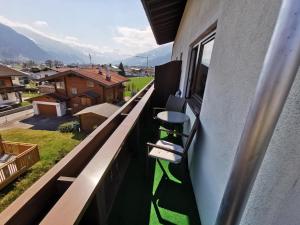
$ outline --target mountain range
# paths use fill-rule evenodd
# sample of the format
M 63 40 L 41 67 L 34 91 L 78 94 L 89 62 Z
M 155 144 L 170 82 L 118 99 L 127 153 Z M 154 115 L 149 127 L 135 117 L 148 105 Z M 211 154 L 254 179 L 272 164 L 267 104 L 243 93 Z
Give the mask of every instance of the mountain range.
M 164 63 L 170 60 L 171 52 L 171 46 L 170 44 L 162 46 L 144 53 L 138 54 L 141 57 L 132 57 L 128 58 L 128 56 L 122 55 L 116 52 L 100 52 L 85 48 L 76 46 L 72 46 L 67 44 L 41 35 L 28 29 L 20 27 L 11 28 L 0 23 L 0 60 L 15 60 L 20 61 L 33 60 L 37 62 L 43 62 L 48 59 L 63 61 L 65 64 L 74 63 L 89 63 L 89 54 L 91 54 L 93 63 L 101 64 L 108 63 L 118 64 L 122 61 L 124 65 L 136 66 L 141 65 L 146 65 L 147 61 L 146 58 L 148 55 L 149 62 L 149 66 L 152 66 Z

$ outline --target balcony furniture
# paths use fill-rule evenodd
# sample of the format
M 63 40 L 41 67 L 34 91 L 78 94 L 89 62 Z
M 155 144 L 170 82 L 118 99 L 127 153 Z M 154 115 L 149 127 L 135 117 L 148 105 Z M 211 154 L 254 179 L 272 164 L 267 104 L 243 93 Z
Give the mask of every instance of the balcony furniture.
M 183 112 L 185 104 L 185 99 L 179 97 L 173 96 L 175 95 L 170 95 L 168 98 L 168 99 L 164 108 L 160 107 L 154 107 L 153 110 L 153 118 L 156 119 L 157 119 L 157 115 L 158 111 L 168 111 Z
M 168 177 L 168 176 L 160 161 L 161 160 L 165 160 L 171 163 L 178 164 L 183 163 L 181 162 L 186 161 L 187 153 L 188 150 L 195 134 L 198 129 L 200 121 L 199 120 L 197 115 L 196 118 L 191 130 L 189 134 L 180 133 L 176 133 L 176 136 L 177 135 L 187 138 L 186 142 L 184 146 L 178 145 L 171 142 L 166 141 L 162 140 L 158 140 L 155 144 L 147 142 L 148 150 L 148 157 L 154 158 L 158 163 L 162 170 L 164 174 Z M 170 131 L 163 129 L 163 130 L 168 132 L 172 132 L 174 131 Z
M 177 124 L 182 124 L 188 121 L 189 119 L 189 117 L 185 114 L 180 112 L 170 111 L 164 111 L 159 113 L 158 112 L 157 117 L 158 119 L 166 123 Z

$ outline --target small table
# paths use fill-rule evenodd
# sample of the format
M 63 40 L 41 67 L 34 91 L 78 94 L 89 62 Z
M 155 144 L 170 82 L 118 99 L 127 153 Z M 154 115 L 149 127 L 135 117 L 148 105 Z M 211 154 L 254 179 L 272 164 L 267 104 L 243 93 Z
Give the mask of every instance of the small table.
M 189 117 L 185 114 L 180 112 L 168 111 L 164 111 L 157 114 L 157 118 L 164 122 L 174 124 L 182 124 L 189 120 Z

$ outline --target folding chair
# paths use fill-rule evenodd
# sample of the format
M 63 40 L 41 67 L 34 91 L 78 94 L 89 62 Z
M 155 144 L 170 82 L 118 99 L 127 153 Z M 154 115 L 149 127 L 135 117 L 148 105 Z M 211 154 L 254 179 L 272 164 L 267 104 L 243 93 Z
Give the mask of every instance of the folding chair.
M 185 99 L 179 97 L 173 96 L 175 95 L 170 95 L 168 98 L 165 108 L 159 107 L 154 107 L 153 110 L 153 118 L 156 119 L 157 119 L 156 116 L 158 111 L 170 111 L 183 112 L 185 104 Z
M 165 160 L 171 163 L 178 164 L 182 163 L 183 161 L 185 164 L 187 156 L 187 152 L 191 144 L 196 132 L 198 129 L 200 122 L 200 121 L 197 115 L 196 118 L 191 130 L 189 134 L 180 133 L 176 132 L 176 136 L 177 135 L 188 138 L 184 146 L 179 145 L 163 140 L 158 140 L 155 144 L 147 142 L 148 153 L 148 157 L 153 158 L 157 161 L 162 170 L 164 174 L 168 177 L 167 173 L 164 168 L 160 161 L 161 160 Z M 163 129 L 164 131 L 171 132 L 173 131 L 171 131 Z

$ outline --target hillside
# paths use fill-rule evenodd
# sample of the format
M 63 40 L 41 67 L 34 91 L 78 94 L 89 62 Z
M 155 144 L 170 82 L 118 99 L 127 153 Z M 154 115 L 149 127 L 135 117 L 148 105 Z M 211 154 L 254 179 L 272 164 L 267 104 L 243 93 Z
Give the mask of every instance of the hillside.
M 26 60 L 30 59 L 38 61 L 43 61 L 49 57 L 48 53 L 36 45 L 33 41 L 21 34 L 17 32 L 9 27 L 2 24 L 0 24 L 0 59 L 22 60 Z

